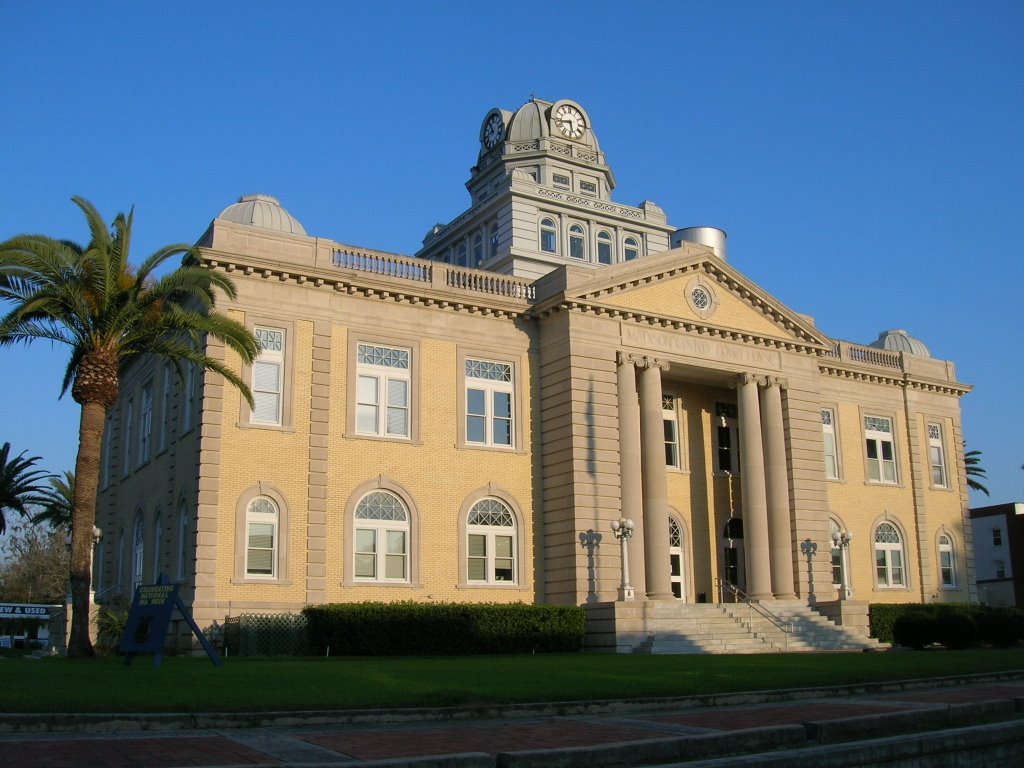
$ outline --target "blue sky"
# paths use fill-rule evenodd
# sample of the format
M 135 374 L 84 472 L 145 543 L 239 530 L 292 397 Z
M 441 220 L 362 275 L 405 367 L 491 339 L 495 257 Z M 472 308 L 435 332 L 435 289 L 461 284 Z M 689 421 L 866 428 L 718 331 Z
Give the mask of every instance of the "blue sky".
M 729 262 L 833 337 L 868 344 L 885 328 L 904 328 L 957 365 L 958 377 L 976 388 L 962 400 L 968 447 L 983 450 L 992 497 L 972 496 L 975 505 L 1024 499 L 1024 371 L 1020 290 L 1024 271 L 1024 4 L 1017 2 L 514 2 L 250 2 L 0 2 L 0 28 L 5 30 L 0 80 L 7 115 L 0 129 L 0 238 L 31 231 L 84 241 L 88 234 L 70 196 L 85 195 L 108 219 L 134 204 L 137 259 L 168 243 L 197 240 L 214 216 L 244 193 L 273 193 L 312 235 L 411 255 L 431 225 L 453 218 L 469 204 L 463 185 L 476 158 L 478 125 L 490 107 L 515 109 L 531 97 L 575 99 L 586 107 L 619 184 L 612 197 L 629 205 L 653 199 L 676 226 L 713 225 L 729 232 Z M 67 351 L 38 346 L 0 350 L 0 439 L 37 456 L 54 472 L 74 467 L 78 411 L 70 397 L 57 401 Z

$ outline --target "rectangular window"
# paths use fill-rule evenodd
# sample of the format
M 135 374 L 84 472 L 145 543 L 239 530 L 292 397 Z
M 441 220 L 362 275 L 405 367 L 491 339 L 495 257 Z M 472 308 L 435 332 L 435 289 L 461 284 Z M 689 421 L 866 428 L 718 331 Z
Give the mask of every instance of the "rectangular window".
M 929 460 L 932 487 L 947 487 L 944 451 L 941 426 L 936 423 L 928 423 L 927 428 Z
M 596 195 L 597 191 L 597 185 L 591 182 L 585 181 L 580 181 L 579 185 L 581 193 L 591 195 Z
M 676 401 L 676 397 L 672 395 L 663 395 L 663 414 L 666 466 L 677 469 L 681 468 L 681 459 L 679 437 L 679 430 Z
M 833 410 L 824 407 L 821 411 L 821 417 L 823 436 L 824 452 L 825 474 L 827 479 L 839 479 L 838 454 L 835 427 L 835 414 Z
M 942 586 L 951 588 L 955 586 L 953 555 L 952 551 L 940 550 L 940 569 Z
M 247 556 L 247 564 L 246 573 L 250 576 L 259 576 L 274 577 L 274 572 L 276 525 L 271 522 L 249 522 L 248 529 Z
M 1002 532 L 1001 528 L 992 528 L 992 542 L 993 546 L 1002 546 Z
M 995 578 L 1000 579 L 1005 579 L 1006 577 L 1005 562 L 1002 560 L 995 560 L 994 563 Z
M 465 439 L 467 443 L 499 447 L 513 447 L 513 402 L 514 387 L 513 380 L 513 368 L 511 364 L 474 359 L 465 359 L 466 392 L 466 410 Z
M 569 188 L 571 181 L 569 176 L 562 174 L 556 174 L 558 173 L 552 175 L 552 182 L 554 186 Z
M 369 344 L 357 344 L 356 431 L 360 434 L 408 438 L 410 434 L 410 378 L 411 357 L 410 350 Z
M 122 475 L 128 475 L 130 470 L 133 444 L 133 435 L 134 413 L 133 402 L 130 398 L 127 402 L 125 415 L 123 425 L 123 433 L 124 439 L 122 469 Z
M 736 404 L 731 403 L 715 402 L 714 429 L 715 457 L 716 462 L 715 471 L 722 473 L 739 474 L 740 470 L 739 442 L 738 433 L 738 413 Z
M 101 474 L 101 487 L 105 488 L 109 485 L 110 479 L 110 465 L 113 459 L 112 452 L 113 426 L 113 415 L 108 413 L 105 420 L 103 439 Z
M 187 363 L 185 372 L 183 398 L 182 422 L 181 431 L 182 433 L 186 432 L 192 428 L 194 404 L 195 376 L 195 365 L 191 363 Z
M 894 445 L 892 435 L 892 422 L 889 418 L 870 416 L 865 416 L 864 421 L 868 480 L 872 482 L 895 484 L 897 479 Z
M 142 390 L 142 395 L 140 419 L 138 463 L 140 465 L 146 462 L 151 458 L 152 436 L 153 396 L 153 388 L 152 383 L 147 383 Z
M 278 328 L 264 328 L 256 327 L 255 334 L 260 351 L 252 367 L 252 392 L 255 403 L 251 418 L 252 422 L 261 424 L 280 425 L 282 416 L 283 373 L 285 346 L 285 330 Z
M 171 384 L 170 365 L 165 365 L 163 371 L 161 397 L 161 421 L 158 450 L 162 451 L 168 448 L 170 428 L 170 400 Z

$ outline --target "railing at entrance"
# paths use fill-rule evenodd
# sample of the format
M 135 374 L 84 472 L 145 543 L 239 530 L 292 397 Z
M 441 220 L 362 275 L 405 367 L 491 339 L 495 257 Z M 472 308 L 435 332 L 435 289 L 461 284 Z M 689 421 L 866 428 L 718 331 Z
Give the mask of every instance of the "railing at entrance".
M 725 604 L 727 594 L 732 598 L 731 603 L 745 603 L 748 607 L 748 629 L 753 633 L 753 613 L 756 612 L 784 633 L 784 649 L 788 653 L 789 636 L 794 632 L 794 626 L 792 622 L 788 622 L 770 611 L 757 601 L 751 598 L 734 584 L 720 577 L 715 579 L 719 594 L 719 604 Z

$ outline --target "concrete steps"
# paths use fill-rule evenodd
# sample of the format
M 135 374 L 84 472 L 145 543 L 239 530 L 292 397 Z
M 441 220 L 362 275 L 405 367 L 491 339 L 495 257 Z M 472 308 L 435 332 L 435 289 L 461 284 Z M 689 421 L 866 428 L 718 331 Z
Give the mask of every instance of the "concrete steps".
M 671 601 L 637 601 L 585 605 L 587 616 L 586 650 L 598 652 L 670 654 L 698 653 L 739 654 L 793 652 L 856 651 L 880 647 L 875 640 L 844 630 L 799 601 L 772 601 L 764 606 L 784 621 L 793 624 L 793 633 L 786 633 L 762 615 L 743 604 L 688 604 Z

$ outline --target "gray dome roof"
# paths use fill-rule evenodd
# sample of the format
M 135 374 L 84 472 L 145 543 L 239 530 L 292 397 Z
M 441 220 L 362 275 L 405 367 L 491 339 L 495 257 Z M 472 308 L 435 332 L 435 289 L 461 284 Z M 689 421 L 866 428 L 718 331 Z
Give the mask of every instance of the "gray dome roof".
M 600 151 L 596 137 L 593 132 L 590 117 L 584 108 L 575 101 L 567 100 L 548 102 L 536 98 L 532 98 L 514 113 L 508 123 L 506 140 L 512 142 L 527 142 L 547 138 L 551 135 L 550 128 L 551 111 L 564 104 L 572 106 L 583 115 L 585 122 L 585 131 L 578 141 L 596 151 Z
M 271 196 L 262 194 L 240 196 L 238 202 L 225 208 L 217 218 L 239 224 L 291 234 L 306 235 L 306 231 L 298 220 L 282 207 L 277 199 Z
M 904 352 L 925 357 L 931 357 L 930 352 L 926 345 L 918 339 L 911 336 L 903 329 L 890 329 L 881 332 L 876 340 L 869 345 L 875 348 L 884 349 L 896 352 Z

